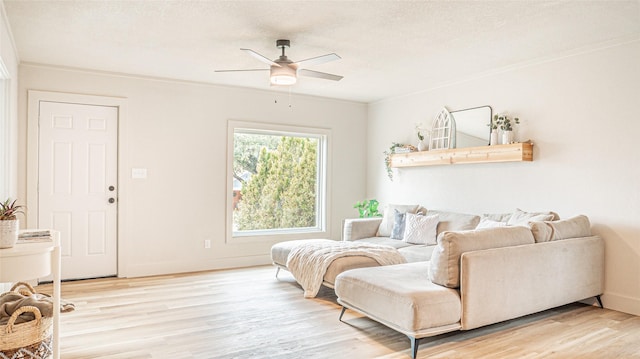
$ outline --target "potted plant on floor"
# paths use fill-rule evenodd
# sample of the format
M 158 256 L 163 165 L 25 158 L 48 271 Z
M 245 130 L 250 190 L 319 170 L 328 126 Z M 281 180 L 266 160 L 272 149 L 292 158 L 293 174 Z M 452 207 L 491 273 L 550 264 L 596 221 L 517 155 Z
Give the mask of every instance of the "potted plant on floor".
M 16 205 L 16 200 L 11 201 L 10 198 L 5 201 L 0 203 L 0 248 L 10 248 L 14 246 L 18 239 L 19 221 L 17 218 L 17 214 L 24 214 L 23 210 L 24 206 Z

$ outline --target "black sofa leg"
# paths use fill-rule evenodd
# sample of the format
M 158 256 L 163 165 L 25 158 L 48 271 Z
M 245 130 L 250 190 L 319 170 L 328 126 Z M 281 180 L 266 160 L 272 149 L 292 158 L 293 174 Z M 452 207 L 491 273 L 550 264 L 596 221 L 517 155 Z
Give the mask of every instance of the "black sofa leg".
M 415 337 L 408 336 L 411 342 L 412 359 L 414 359 L 416 358 L 419 344 L 419 339 L 413 338 Z
M 343 306 L 339 317 L 339 321 L 341 321 L 342 323 L 342 318 L 347 308 L 344 306 Z
M 596 299 L 598 303 L 601 308 L 604 308 L 603 305 L 601 298 L 601 297 L 602 296 L 598 295 L 597 294 Z

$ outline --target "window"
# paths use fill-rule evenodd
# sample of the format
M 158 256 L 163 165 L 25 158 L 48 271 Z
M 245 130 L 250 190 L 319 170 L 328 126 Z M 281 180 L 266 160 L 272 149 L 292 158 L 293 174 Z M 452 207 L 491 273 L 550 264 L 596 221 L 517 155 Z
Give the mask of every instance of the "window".
M 262 236 L 280 234 L 316 233 L 325 231 L 326 215 L 326 172 L 327 134 L 326 130 L 230 121 L 229 132 L 230 151 L 229 182 L 232 184 L 228 204 L 231 232 L 232 237 Z

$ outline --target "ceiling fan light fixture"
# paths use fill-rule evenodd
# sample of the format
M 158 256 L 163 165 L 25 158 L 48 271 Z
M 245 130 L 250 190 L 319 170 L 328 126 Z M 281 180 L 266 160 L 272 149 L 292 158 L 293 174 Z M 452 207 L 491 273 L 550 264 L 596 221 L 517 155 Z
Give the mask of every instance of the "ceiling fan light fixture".
M 270 79 L 271 84 L 276 85 L 282 85 L 287 86 L 296 84 L 297 78 L 297 74 L 295 69 L 285 65 L 286 66 L 279 67 L 275 66 L 271 66 Z
M 244 48 L 240 49 L 263 63 L 270 65 L 270 74 L 269 78 L 271 85 L 278 86 L 291 86 L 297 83 L 297 75 L 335 81 L 339 81 L 344 77 L 340 76 L 306 69 L 306 66 L 322 64 L 331 61 L 341 59 L 341 57 L 334 53 L 318 56 L 295 62 L 289 60 L 285 53 L 285 49 L 290 47 L 290 41 L 285 39 L 280 39 L 276 41 L 276 46 L 281 49 L 281 54 L 278 59 L 272 60 L 250 49 Z M 246 70 L 216 70 L 216 72 L 256 71 L 265 71 L 268 69 L 250 69 Z

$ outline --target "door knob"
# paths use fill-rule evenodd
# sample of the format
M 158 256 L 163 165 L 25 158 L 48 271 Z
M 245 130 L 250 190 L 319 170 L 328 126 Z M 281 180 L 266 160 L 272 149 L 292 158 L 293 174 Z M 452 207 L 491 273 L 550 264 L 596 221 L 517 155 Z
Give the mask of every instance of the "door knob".
M 109 198 L 108 201 L 110 203 L 114 203 L 115 201 L 115 199 L 113 198 Z

